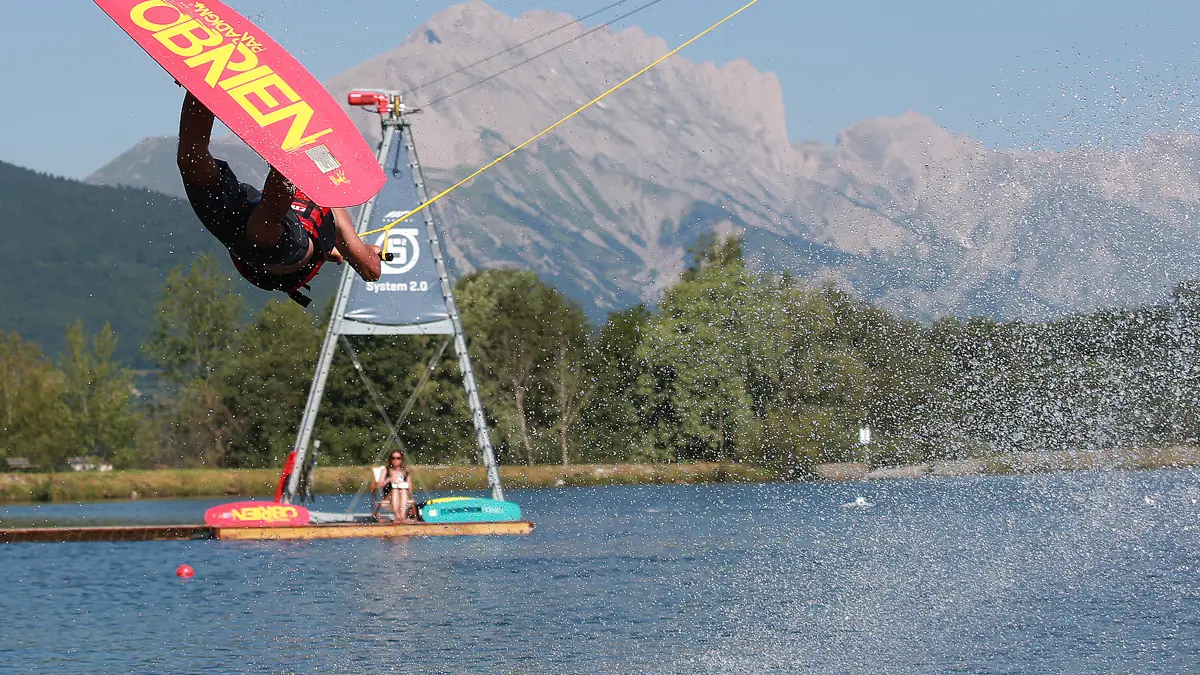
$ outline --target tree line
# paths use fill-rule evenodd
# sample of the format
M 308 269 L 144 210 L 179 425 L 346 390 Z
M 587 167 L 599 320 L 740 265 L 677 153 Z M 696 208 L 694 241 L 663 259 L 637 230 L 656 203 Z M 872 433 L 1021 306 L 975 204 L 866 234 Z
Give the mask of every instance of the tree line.
M 611 314 L 602 326 L 592 327 L 581 307 L 526 270 L 483 270 L 458 279 L 456 294 L 494 443 L 502 463 L 737 461 L 767 466 L 785 475 L 802 475 L 815 463 L 862 460 L 880 465 L 1050 450 L 1080 450 L 1196 441 L 1198 434 L 1200 285 L 1184 282 L 1165 303 L 1081 314 L 1046 322 L 942 319 L 928 325 L 908 321 L 830 286 L 812 287 L 788 275 L 755 274 L 745 264 L 741 239 L 709 236 L 692 248 L 693 263 L 653 309 L 641 305 Z M 318 318 L 287 301 L 273 301 L 251 314 L 213 258 L 205 256 L 169 275 L 156 308 L 153 330 L 142 350 L 159 368 L 147 392 L 133 390 L 134 373 L 111 358 L 118 338 L 108 329 L 88 336 L 77 322 L 67 329 L 65 352 L 53 361 L 14 333 L 0 334 L 0 455 L 27 457 L 49 466 L 76 455 L 104 458 L 122 466 L 277 466 L 292 447 L 330 308 Z M 475 441 L 455 356 L 440 336 L 350 337 L 361 371 L 343 348 L 333 364 L 314 437 L 321 440 L 321 463 L 366 463 L 377 458 L 390 434 L 360 378 L 365 377 L 393 421 L 417 397 L 397 437 L 418 463 L 476 463 Z M 872 429 L 869 452 L 859 444 L 859 428 Z

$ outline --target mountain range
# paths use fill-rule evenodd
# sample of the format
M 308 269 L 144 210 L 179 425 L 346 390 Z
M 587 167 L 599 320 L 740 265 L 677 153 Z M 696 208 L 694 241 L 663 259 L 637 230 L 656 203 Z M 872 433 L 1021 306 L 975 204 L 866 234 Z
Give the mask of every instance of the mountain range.
M 1149 137 L 1136 147 L 1117 150 L 1030 151 L 990 149 L 966 135 L 951 133 L 916 112 L 859 121 L 846 128 L 832 145 L 789 141 L 779 80 L 740 59 L 721 65 L 691 62 L 679 54 L 438 203 L 448 251 L 460 273 L 481 267 L 528 267 L 583 303 L 593 317 L 641 301 L 653 303 L 687 266 L 687 248 L 706 230 L 744 232 L 748 257 L 762 270 L 788 269 L 815 282 L 831 281 L 909 317 L 924 319 L 950 314 L 1034 319 L 1105 306 L 1154 301 L 1179 280 L 1200 275 L 1200 137 L 1185 133 Z M 667 42 L 633 27 L 617 31 L 603 29 L 521 67 L 442 100 L 460 89 L 586 28 L 578 25 L 423 88 L 407 98 L 422 111 L 410 118 L 430 187 L 442 189 L 519 143 L 668 51 Z M 409 90 L 569 21 L 564 14 L 537 10 L 512 18 L 477 0 L 435 14 L 396 47 L 335 77 L 325 84 L 339 101 L 354 88 Z M 181 196 L 174 160 L 174 138 L 147 138 L 88 178 L 89 183 L 135 186 Z M 266 167 L 238 138 L 218 139 L 214 153 L 229 160 L 247 182 L 261 182 Z M 350 113 L 369 140 L 380 138 L 376 115 L 354 108 Z

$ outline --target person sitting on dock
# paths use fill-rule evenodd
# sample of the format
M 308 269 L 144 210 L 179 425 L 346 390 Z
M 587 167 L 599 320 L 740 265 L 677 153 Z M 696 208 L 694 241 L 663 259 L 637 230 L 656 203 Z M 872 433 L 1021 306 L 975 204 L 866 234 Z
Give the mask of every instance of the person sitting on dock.
M 389 464 L 378 480 L 376 487 L 383 489 L 383 500 L 390 500 L 394 522 L 413 522 L 409 515 L 409 510 L 412 504 L 412 488 L 409 469 L 405 454 L 399 450 L 394 450 L 390 456 Z

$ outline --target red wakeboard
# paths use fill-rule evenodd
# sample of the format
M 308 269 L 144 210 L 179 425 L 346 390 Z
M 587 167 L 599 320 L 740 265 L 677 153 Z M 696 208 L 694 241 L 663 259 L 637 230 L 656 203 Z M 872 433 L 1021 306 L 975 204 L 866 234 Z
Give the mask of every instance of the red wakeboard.
M 210 109 L 224 124 L 321 207 L 346 207 L 365 203 L 380 190 L 386 180 L 375 154 L 344 111 L 325 88 L 293 57 L 245 17 L 216 0 L 95 0 L 96 4 L 173 77 Z
M 310 516 L 307 509 L 301 506 L 276 502 L 254 501 L 244 501 L 219 505 L 209 508 L 205 514 L 205 523 L 210 526 L 227 528 L 304 526 L 310 522 Z

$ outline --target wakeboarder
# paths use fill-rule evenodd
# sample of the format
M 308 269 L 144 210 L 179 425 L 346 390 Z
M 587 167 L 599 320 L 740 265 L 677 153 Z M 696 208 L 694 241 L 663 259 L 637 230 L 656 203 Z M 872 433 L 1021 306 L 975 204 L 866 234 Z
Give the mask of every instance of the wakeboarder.
M 177 162 L 189 202 L 203 226 L 226 247 L 239 273 L 258 288 L 281 291 L 303 306 L 307 306 L 311 300 L 301 292 L 327 260 L 339 264 L 346 260 L 365 281 L 377 281 L 381 275 L 381 249 L 361 241 L 345 208 L 321 208 L 272 166 L 261 191 L 239 180 L 227 162 L 213 156 L 209 149 L 215 115 L 189 91 L 181 109 Z

